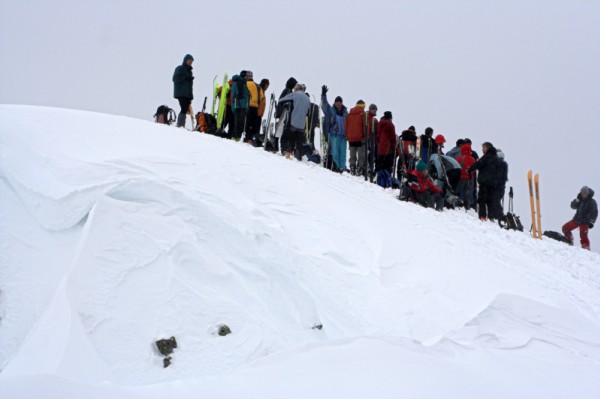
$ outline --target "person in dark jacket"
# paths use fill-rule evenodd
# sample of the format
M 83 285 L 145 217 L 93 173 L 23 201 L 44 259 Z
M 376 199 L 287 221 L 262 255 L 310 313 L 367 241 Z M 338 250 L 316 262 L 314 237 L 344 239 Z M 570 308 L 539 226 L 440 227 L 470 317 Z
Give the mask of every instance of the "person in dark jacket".
M 185 127 L 186 116 L 190 110 L 191 103 L 193 99 L 193 83 L 194 77 L 192 73 L 192 65 L 194 58 L 188 53 L 184 58 L 182 64 L 176 67 L 172 79 L 174 86 L 174 96 L 179 102 L 181 109 L 177 119 L 177 127 Z
M 493 207 L 494 219 L 500 219 L 504 216 L 502 199 L 503 200 L 505 193 L 506 184 L 508 180 L 508 163 L 504 160 L 505 156 L 501 149 L 497 149 L 498 165 L 498 172 L 497 183 L 494 195 L 494 203 Z
M 430 159 L 431 155 L 437 153 L 437 145 L 433 137 L 434 130 L 430 127 L 427 127 L 424 134 L 420 136 L 420 159 L 429 164 Z
M 498 182 L 498 160 L 496 148 L 490 142 L 485 142 L 482 146 L 482 151 L 484 154 L 477 162 L 468 169 L 468 173 L 478 170 L 478 175 L 479 191 L 478 196 L 479 214 L 480 220 L 495 219 L 493 200 Z
M 400 170 L 404 169 L 408 171 L 414 170 L 416 163 L 416 150 L 417 138 L 416 131 L 414 126 L 410 126 L 408 129 L 403 131 L 401 135 L 402 146 L 401 151 L 402 156 L 401 158 L 401 162 L 398 163 L 398 169 L 397 174 L 400 175 Z
M 579 228 L 580 234 L 580 240 L 582 248 L 590 250 L 590 242 L 588 236 L 588 231 L 594 227 L 598 214 L 597 202 L 593 199 L 594 191 L 590 188 L 585 186 L 581 188 L 580 192 L 577 196 L 571 203 L 571 208 L 577 210 L 572 220 L 563 225 L 562 230 L 570 245 L 573 245 L 573 238 L 572 231 Z
M 397 144 L 397 136 L 395 131 L 395 127 L 392 121 L 392 113 L 389 111 L 385 111 L 383 116 L 379 122 L 377 135 L 378 139 L 378 146 L 377 144 L 378 155 L 376 165 L 376 171 L 387 170 L 391 176 Z

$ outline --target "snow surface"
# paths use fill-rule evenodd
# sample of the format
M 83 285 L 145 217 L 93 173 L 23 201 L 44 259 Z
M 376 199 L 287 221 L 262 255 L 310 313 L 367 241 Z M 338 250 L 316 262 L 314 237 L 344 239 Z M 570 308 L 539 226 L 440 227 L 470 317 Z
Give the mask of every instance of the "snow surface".
M 528 234 L 502 230 L 461 211 L 437 212 L 395 200 L 395 193 L 347 175 L 337 175 L 312 164 L 286 159 L 240 143 L 124 117 L 41 107 L 0 105 L 0 398 L 28 398 L 257 397 L 269 398 L 342 397 L 346 398 L 449 397 L 598 398 L 600 389 L 600 255 L 548 240 L 532 240 Z M 171 366 L 165 369 L 153 342 L 173 336 L 179 341 Z M 221 338 L 216 330 L 222 322 L 230 326 L 233 334 Z

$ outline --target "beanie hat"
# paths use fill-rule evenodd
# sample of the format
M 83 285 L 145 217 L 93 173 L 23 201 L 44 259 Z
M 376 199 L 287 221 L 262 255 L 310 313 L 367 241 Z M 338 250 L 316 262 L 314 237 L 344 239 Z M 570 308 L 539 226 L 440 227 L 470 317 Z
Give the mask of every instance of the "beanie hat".
M 242 70 L 239 75 L 240 75 L 240 76 L 245 78 L 247 74 L 247 71 L 246 70 Z
M 416 131 L 414 126 L 411 126 L 407 129 L 412 131 L 415 132 Z
M 186 54 L 184 57 L 184 58 L 183 62 L 185 63 L 189 60 L 195 61 L 194 60 L 194 59 L 192 55 L 190 54 Z
M 247 72 L 246 70 L 246 77 L 254 78 L 253 77 L 253 72 L 248 70 Z
M 446 140 L 444 136 L 440 134 L 435 137 L 435 143 L 439 145 L 440 145 L 446 142 Z
M 363 108 L 365 108 L 365 104 L 366 105 L 364 101 L 362 100 L 358 100 L 356 104 L 356 106 Z
M 265 85 L 270 85 L 270 83 L 269 79 L 265 79 L 267 78 L 261 80 L 260 85 L 262 88 Z
M 590 190 L 588 186 L 583 186 L 580 191 L 582 193 L 588 194 L 589 196 Z
M 471 139 L 467 138 L 465 138 L 464 141 L 465 144 L 472 144 L 472 143 Z
M 456 143 L 457 148 L 458 147 L 461 146 L 465 144 L 465 140 L 461 139 L 458 139 Z
M 342 98 L 339 96 L 336 97 L 334 102 L 343 102 Z
M 372 103 L 372 104 L 369 105 L 369 109 L 373 109 L 376 110 L 378 109 L 376 105 Z
M 482 146 L 486 146 L 488 149 L 493 148 L 494 148 L 493 144 L 492 144 L 489 142 L 485 142 L 482 145 Z
M 427 164 L 421 160 L 420 159 L 416 166 L 416 170 L 419 172 L 423 172 L 423 171 L 427 170 Z
M 434 131 L 431 127 L 427 127 L 425 130 L 425 135 L 432 135 Z
M 391 111 L 385 111 L 384 114 L 383 118 L 386 119 L 392 119 L 392 115 Z

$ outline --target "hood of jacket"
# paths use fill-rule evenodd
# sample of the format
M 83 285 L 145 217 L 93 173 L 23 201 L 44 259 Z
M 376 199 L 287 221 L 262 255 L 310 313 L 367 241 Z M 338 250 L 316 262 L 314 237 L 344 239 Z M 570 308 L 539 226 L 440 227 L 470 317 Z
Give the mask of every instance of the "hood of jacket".
M 461 154 L 464 155 L 471 155 L 472 148 L 470 144 L 463 144 L 461 148 Z
M 295 86 L 298 82 L 295 78 L 291 77 L 287 80 L 286 84 L 286 88 L 293 90 Z
M 351 109 L 349 112 L 350 115 L 364 114 L 365 110 L 364 111 L 364 107 L 356 106 L 352 108 Z

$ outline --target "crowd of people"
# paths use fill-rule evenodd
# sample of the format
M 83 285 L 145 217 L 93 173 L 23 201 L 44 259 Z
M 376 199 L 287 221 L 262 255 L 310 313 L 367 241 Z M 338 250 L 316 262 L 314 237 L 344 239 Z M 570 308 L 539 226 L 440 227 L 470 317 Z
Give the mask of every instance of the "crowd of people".
M 444 153 L 446 138 L 440 134 L 434 136 L 434 129 L 428 126 L 420 137 L 413 125 L 397 135 L 391 111 L 385 111 L 381 119 L 377 120 L 378 106 L 372 103 L 368 106 L 361 99 L 348 111 L 341 96 L 336 96 L 332 105 L 328 97 L 328 86 L 321 86 L 320 106 L 312 102 L 305 85 L 290 76 L 277 102 L 271 95 L 270 107 L 275 111 L 269 112 L 261 134 L 267 102 L 266 92 L 270 84 L 269 79 L 263 79 L 257 84 L 251 71 L 245 69 L 231 78 L 227 84 L 218 88 L 216 98 L 224 93 L 226 101 L 222 124 L 216 133 L 222 137 L 246 143 L 301 160 L 305 156 L 333 171 L 360 176 L 384 187 L 400 188 L 399 198 L 441 211 L 446 207 L 476 208 L 480 220 L 501 220 L 504 216 L 503 204 L 508 176 L 508 166 L 502 151 L 488 141 L 481 145 L 482 157 L 475 151 L 469 138 L 458 139 L 454 147 Z M 177 127 L 184 127 L 193 97 L 192 56 L 188 54 L 173 73 L 174 97 L 179 100 L 180 110 L 177 119 Z M 592 228 L 596 217 L 592 211 L 585 221 L 575 220 L 562 228 L 572 243 L 571 229 L 579 227 L 582 235 L 582 246 L 589 248 L 589 241 L 583 243 L 584 228 Z M 315 130 L 318 126 L 321 130 L 320 152 L 315 145 Z M 592 190 L 578 199 L 582 202 L 593 196 Z

